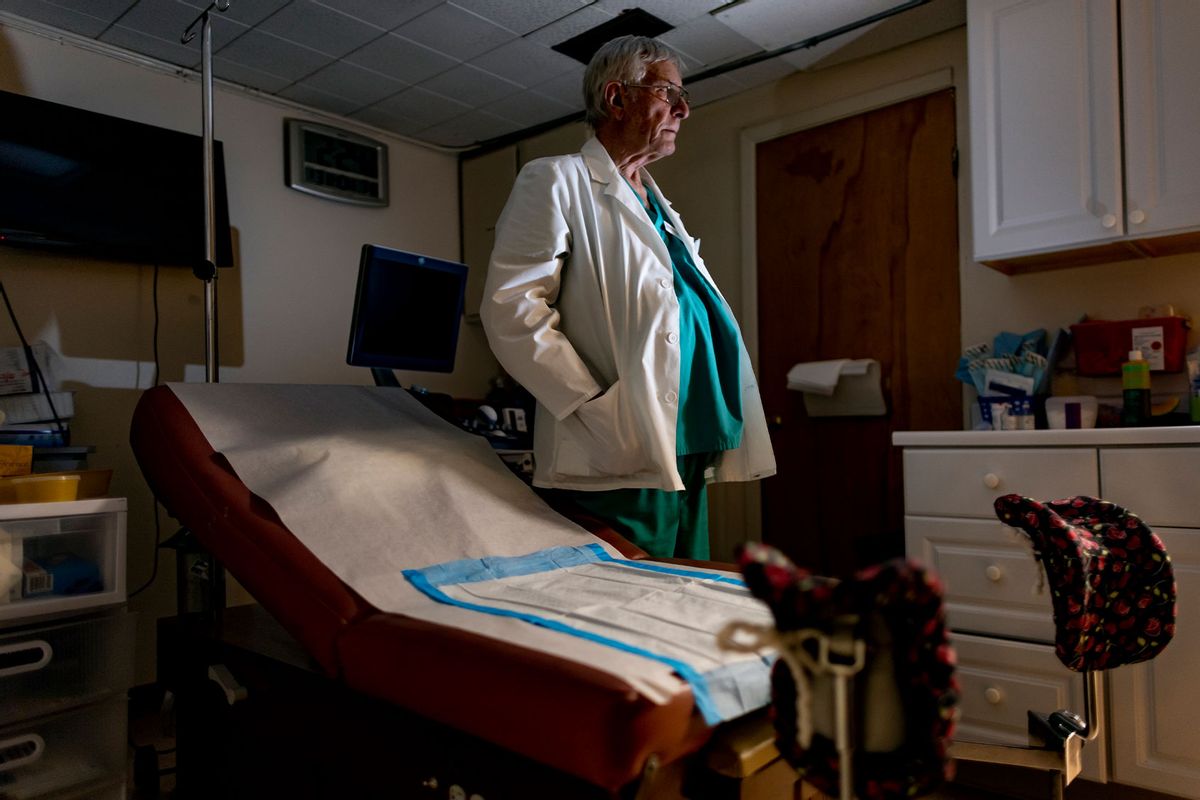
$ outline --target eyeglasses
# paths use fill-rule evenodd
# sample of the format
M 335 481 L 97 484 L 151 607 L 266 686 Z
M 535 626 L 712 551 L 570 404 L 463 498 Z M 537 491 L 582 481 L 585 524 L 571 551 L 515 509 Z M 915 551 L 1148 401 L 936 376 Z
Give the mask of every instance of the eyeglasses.
M 668 81 L 660 84 L 638 84 L 627 82 L 622 82 L 623 86 L 630 88 L 641 88 L 653 91 L 656 97 L 666 102 L 673 107 L 677 105 L 682 101 L 690 103 L 690 93 L 683 87 Z

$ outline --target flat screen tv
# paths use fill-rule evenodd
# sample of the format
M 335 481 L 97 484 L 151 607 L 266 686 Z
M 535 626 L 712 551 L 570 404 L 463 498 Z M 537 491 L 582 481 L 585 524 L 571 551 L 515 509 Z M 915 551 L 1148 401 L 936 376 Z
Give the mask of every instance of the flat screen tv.
M 202 137 L 183 133 L 0 90 L 0 244 L 61 249 L 106 259 L 193 267 L 204 261 L 205 245 Z M 222 144 L 214 142 L 216 258 L 218 266 L 233 266 Z
M 459 328 L 463 310 L 467 268 L 463 264 L 371 244 L 362 246 L 347 358 L 347 364 L 374 368 L 435 372 L 453 372 Z

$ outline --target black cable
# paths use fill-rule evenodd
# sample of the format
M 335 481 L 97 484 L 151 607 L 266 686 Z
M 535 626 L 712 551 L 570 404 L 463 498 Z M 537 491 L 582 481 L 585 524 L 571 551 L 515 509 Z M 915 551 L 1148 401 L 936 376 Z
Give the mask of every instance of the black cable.
M 23 333 L 16 316 L 8 295 L 2 281 L 0 281 L 0 293 L 19 340 L 26 355 L 30 372 L 41 388 L 56 426 L 64 444 L 66 444 L 66 431 L 65 426 L 54 405 L 50 390 L 30 346 Z
M 156 579 L 159 567 L 159 556 L 161 540 L 161 527 L 159 517 L 159 504 L 155 497 L 153 510 L 154 514 L 155 541 L 154 546 L 152 572 L 148 579 L 140 586 L 128 595 L 128 599 L 132 599 L 147 589 Z
M 152 342 L 154 366 L 154 373 L 153 386 L 158 386 L 160 378 L 159 343 L 159 329 L 160 319 L 158 297 L 159 266 L 156 262 L 154 266 L 152 290 L 152 300 L 154 317 Z

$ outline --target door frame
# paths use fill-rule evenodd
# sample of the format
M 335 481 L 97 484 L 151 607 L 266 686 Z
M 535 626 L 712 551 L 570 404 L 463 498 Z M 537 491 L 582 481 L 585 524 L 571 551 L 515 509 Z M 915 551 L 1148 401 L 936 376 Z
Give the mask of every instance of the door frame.
M 927 74 L 884 86 L 874 90 L 844 98 L 822 106 L 781 117 L 759 125 L 743 129 L 740 136 L 742 290 L 741 326 L 742 336 L 754 369 L 758 370 L 758 340 L 756 147 L 759 143 L 946 89 L 958 89 L 955 83 L 953 69 L 947 67 Z M 756 541 L 762 540 L 762 499 L 760 482 L 755 481 L 742 484 L 745 492 L 742 504 L 744 537 Z M 956 129 L 960 118 L 956 107 Z M 959 205 L 962 200 L 960 188 Z

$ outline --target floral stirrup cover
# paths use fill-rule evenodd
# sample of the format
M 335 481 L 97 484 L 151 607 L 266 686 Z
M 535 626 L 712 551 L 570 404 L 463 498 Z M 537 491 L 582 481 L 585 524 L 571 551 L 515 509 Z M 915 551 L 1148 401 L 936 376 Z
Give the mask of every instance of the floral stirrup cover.
M 781 552 L 767 545 L 748 543 L 739 551 L 739 561 L 749 590 L 771 608 L 782 647 L 789 647 L 787 633 L 814 629 L 832 633 L 836 619 L 850 617 L 859 621 L 854 636 L 866 642 L 866 668 L 855 677 L 853 686 L 855 795 L 862 800 L 915 797 L 931 791 L 953 776 L 953 762 L 946 757 L 956 716 L 959 693 L 954 671 L 955 660 L 943 618 L 941 586 L 933 576 L 912 562 L 897 560 L 871 567 L 844 581 L 814 575 L 793 565 Z M 839 757 L 830 727 L 829 692 L 819 676 L 797 665 L 812 661 L 801 652 L 789 658 L 781 653 L 772 670 L 772 714 L 778 750 L 806 781 L 828 795 L 839 795 Z
M 1011 494 L 996 499 L 995 512 L 1003 523 L 1021 529 L 1028 537 L 1044 569 L 1051 592 L 1056 635 L 1055 650 L 1060 661 L 1073 671 L 1101 670 L 1151 659 L 1159 654 L 1173 637 L 1176 617 L 1176 588 L 1171 561 L 1160 538 L 1136 515 L 1111 502 L 1085 496 L 1046 502 Z

